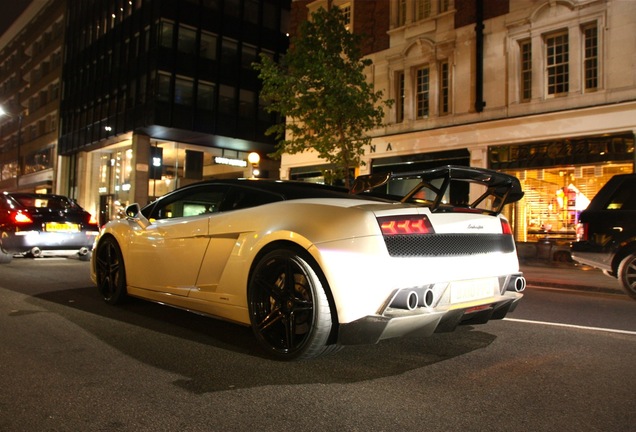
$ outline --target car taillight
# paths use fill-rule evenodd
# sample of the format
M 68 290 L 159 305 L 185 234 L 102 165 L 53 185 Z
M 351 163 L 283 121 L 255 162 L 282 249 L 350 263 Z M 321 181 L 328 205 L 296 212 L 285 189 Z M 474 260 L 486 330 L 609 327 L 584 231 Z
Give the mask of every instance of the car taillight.
M 426 216 L 418 215 L 408 215 L 404 216 L 397 216 L 379 217 L 378 219 L 383 235 L 400 235 L 423 234 L 432 234 L 435 232 L 429 220 Z
M 95 225 L 99 223 L 93 214 L 90 214 L 89 221 L 88 223 L 91 225 Z
M 579 241 L 588 241 L 588 231 L 589 225 L 586 223 L 579 222 L 576 226 L 576 240 Z
M 503 219 L 501 219 L 502 233 L 505 235 L 513 235 L 511 227 L 508 221 Z
M 26 214 L 20 211 L 12 213 L 11 217 L 15 224 L 22 224 L 33 223 L 32 219 Z

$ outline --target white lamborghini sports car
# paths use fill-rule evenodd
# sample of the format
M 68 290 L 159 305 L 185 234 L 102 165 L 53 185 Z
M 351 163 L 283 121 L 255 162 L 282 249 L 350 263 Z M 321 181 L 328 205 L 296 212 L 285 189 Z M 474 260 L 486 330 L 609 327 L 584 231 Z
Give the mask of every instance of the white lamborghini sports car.
M 275 358 L 286 359 L 309 358 L 337 350 L 343 345 L 375 343 L 388 338 L 454 330 L 460 324 L 482 324 L 491 319 L 500 319 L 516 307 L 526 283 L 519 268 L 511 227 L 501 213 L 503 206 L 524 196 L 517 178 L 489 170 L 455 166 L 447 166 L 423 171 L 358 177 L 351 190 L 309 183 L 263 180 L 211 180 L 179 188 L 141 209 L 135 203 L 126 209 L 127 217 L 111 221 L 103 227 L 95 243 L 90 273 L 106 303 L 117 304 L 130 295 L 251 326 L 260 345 Z

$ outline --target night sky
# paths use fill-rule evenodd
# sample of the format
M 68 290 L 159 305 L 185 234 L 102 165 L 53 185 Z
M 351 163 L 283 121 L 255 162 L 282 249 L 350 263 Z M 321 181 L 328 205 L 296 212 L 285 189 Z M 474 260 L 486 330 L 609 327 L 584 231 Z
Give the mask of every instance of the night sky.
M 0 8 L 0 37 L 6 31 L 15 20 L 32 1 L 33 0 L 2 0 L 2 5 Z

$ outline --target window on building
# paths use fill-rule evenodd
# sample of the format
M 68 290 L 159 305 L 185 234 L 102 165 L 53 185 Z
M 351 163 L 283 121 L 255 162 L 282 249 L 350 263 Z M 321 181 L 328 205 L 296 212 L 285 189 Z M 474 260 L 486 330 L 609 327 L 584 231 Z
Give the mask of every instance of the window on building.
M 451 110 L 450 107 L 450 67 L 448 61 L 442 61 L 440 64 L 439 89 L 439 114 L 442 115 L 449 114 Z
M 595 90 L 598 88 L 599 74 L 598 49 L 598 35 L 597 26 L 596 23 L 583 27 L 584 45 L 584 90 Z
M 172 22 L 162 21 L 160 28 L 160 46 L 168 48 L 172 48 L 173 41 L 174 25 Z
M 196 30 L 192 28 L 180 25 L 179 28 L 178 40 L 178 44 L 177 48 L 179 52 L 187 54 L 196 54 Z
M 223 114 L 235 115 L 235 104 L 236 100 L 235 93 L 235 88 L 230 86 L 224 85 L 220 85 L 219 90 L 219 111 Z
M 236 64 L 237 58 L 238 47 L 238 43 L 236 40 L 224 38 L 222 42 L 221 63 L 226 67 L 230 67 Z
M 566 94 L 569 90 L 569 45 L 567 32 L 554 33 L 545 37 L 546 59 L 547 95 L 557 95 Z
M 197 107 L 200 109 L 212 111 L 214 107 L 215 91 L 215 85 L 212 83 L 204 82 L 200 81 L 198 84 L 197 101 Z
M 156 97 L 157 101 L 164 102 L 170 102 L 170 82 L 171 78 L 169 74 L 160 72 L 157 77 L 157 92 Z
M 239 115 L 244 118 L 253 118 L 256 106 L 256 94 L 252 91 L 244 89 L 240 89 L 239 94 Z
M 193 104 L 193 80 L 189 78 L 181 77 L 177 77 L 175 81 L 175 93 L 174 102 L 179 105 L 192 106 Z
M 520 97 L 521 101 L 529 101 L 532 96 L 531 92 L 532 82 L 532 48 L 530 39 L 525 39 L 519 42 L 521 64 L 520 65 Z
M 446 12 L 450 10 L 451 2 L 451 0 L 439 0 L 439 12 L 441 13 Z
M 400 123 L 404 121 L 404 115 L 405 93 L 405 78 L 404 71 L 396 72 L 396 122 Z
M 402 26 L 406 24 L 407 2 L 406 0 L 398 0 L 397 5 L 397 24 L 398 26 Z
M 248 70 L 252 70 L 252 63 L 256 62 L 258 61 L 257 54 L 257 47 L 253 45 L 244 43 L 242 46 L 241 51 L 241 62 L 242 68 Z
M 339 5 L 339 8 L 342 13 L 344 21 L 345 27 L 347 30 L 352 31 L 352 8 L 351 3 L 344 3 L 346 4 Z
M 201 33 L 200 52 L 201 57 L 212 60 L 216 60 L 217 54 L 217 39 L 216 35 L 204 31 Z
M 428 66 L 416 69 L 415 95 L 416 111 L 416 117 L 417 119 L 429 117 L 430 82 L 430 71 Z
M 245 0 L 244 5 L 244 17 L 245 21 L 254 24 L 258 24 L 259 12 L 259 8 L 260 0 Z
M 416 0 L 415 5 L 415 16 L 416 20 L 420 20 L 428 18 L 432 15 L 432 0 Z

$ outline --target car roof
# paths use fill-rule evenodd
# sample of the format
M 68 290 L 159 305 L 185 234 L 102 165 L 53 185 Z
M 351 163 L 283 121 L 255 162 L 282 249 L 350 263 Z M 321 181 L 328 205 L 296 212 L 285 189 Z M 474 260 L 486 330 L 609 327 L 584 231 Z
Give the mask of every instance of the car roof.
M 585 212 L 602 211 L 615 194 L 622 186 L 624 182 L 636 180 L 636 174 L 617 174 L 612 177 L 597 193 L 592 199 Z
M 224 180 L 208 180 L 191 184 L 175 190 L 175 192 L 189 188 L 207 185 L 218 185 L 237 186 L 246 188 L 259 190 L 279 195 L 285 200 L 301 199 L 306 198 L 333 198 L 364 199 L 368 200 L 373 198 L 357 196 L 350 194 L 346 188 L 316 183 L 284 180 L 258 179 L 230 179 Z

